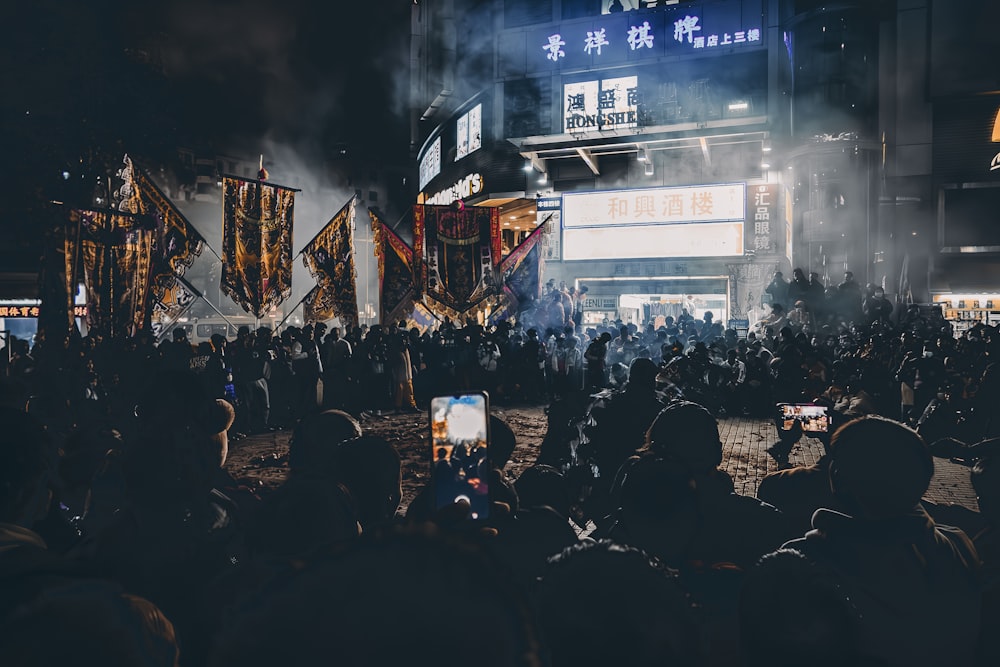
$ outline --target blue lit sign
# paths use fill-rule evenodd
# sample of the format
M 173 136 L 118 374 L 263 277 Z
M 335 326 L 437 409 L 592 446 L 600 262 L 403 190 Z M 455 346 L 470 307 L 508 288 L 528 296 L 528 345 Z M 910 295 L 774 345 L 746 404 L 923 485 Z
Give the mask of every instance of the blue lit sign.
M 763 46 L 764 34 L 762 13 L 758 2 L 717 2 L 713 3 L 678 5 L 655 11 L 634 11 L 551 25 L 528 33 L 528 47 L 530 69 L 535 70 L 598 67 L 669 55 L 697 54 L 735 48 Z

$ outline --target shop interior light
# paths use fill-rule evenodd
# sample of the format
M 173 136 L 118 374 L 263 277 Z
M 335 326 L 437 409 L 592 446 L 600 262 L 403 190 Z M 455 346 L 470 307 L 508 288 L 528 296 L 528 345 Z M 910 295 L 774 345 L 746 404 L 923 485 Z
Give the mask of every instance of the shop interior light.
M 764 169 L 768 169 L 770 168 L 770 164 L 766 162 L 762 162 L 761 164 L 761 168 Z
M 646 161 L 644 167 L 644 174 L 647 176 L 654 176 L 654 164 L 650 161 Z
M 525 160 L 525 163 L 523 168 L 525 172 L 531 172 L 533 168 L 531 160 Z
M 637 156 L 637 161 L 644 163 L 649 162 L 650 158 L 648 148 L 644 147 L 640 147 Z
M 736 100 L 729 103 L 728 106 L 728 110 L 731 112 L 740 112 L 749 110 L 749 102 L 745 100 Z

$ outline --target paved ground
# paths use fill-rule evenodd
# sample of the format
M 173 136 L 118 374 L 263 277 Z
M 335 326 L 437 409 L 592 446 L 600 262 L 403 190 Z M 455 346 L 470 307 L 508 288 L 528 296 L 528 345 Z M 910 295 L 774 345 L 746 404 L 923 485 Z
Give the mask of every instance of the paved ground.
M 730 418 L 719 421 L 720 435 L 724 446 L 722 467 L 734 478 L 737 492 L 747 495 L 754 495 L 761 479 L 765 474 L 781 469 L 778 462 L 765 450 L 777 441 L 777 431 L 771 421 L 743 418 Z M 970 470 L 967 466 L 956 464 L 944 459 L 935 458 L 935 474 L 925 498 L 939 504 L 956 504 L 978 511 L 978 504 L 970 480 Z M 803 438 L 793 449 L 789 457 L 789 465 L 812 465 L 823 455 L 823 446 L 817 439 Z
M 720 420 L 719 424 L 724 450 L 722 466 L 735 480 L 737 493 L 754 495 L 761 479 L 766 474 L 780 469 L 779 463 L 766 450 L 777 441 L 777 433 L 772 421 L 737 417 Z M 395 445 L 403 460 L 404 507 L 416 489 L 425 483 L 429 466 L 426 443 L 426 417 L 420 413 L 363 419 L 364 431 L 382 435 Z M 285 430 L 247 438 L 231 444 L 231 452 L 227 467 L 236 478 L 251 480 L 272 488 L 281 483 L 286 473 L 285 461 L 290 433 Z M 496 413 L 513 427 L 518 436 L 518 446 L 508 470 L 514 477 L 532 463 L 545 430 L 545 416 L 542 408 L 498 408 Z M 969 478 L 969 468 L 943 459 L 935 459 L 936 471 L 926 498 L 936 503 L 960 505 L 973 510 L 979 510 Z M 817 439 L 803 438 L 793 449 L 789 456 L 789 465 L 812 465 L 822 454 L 822 445 Z

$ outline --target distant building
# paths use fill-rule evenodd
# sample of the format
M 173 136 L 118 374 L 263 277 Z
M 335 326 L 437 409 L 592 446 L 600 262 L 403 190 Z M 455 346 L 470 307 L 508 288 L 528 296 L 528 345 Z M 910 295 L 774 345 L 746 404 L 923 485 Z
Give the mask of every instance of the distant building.
M 638 322 L 687 302 L 723 321 L 752 318 L 763 309 L 763 291 L 773 271 L 800 267 L 836 285 L 846 268 L 862 282 L 884 284 L 887 290 L 923 302 L 959 289 L 1000 293 L 1000 232 L 984 222 L 1000 207 L 1000 142 L 1000 131 L 992 135 L 1000 97 L 982 54 L 994 52 L 998 39 L 988 28 L 1000 20 L 993 2 L 960 7 L 940 1 L 697 0 L 682 2 L 622 2 L 621 10 L 602 0 L 425 0 L 412 7 L 411 124 L 421 202 L 502 206 L 505 248 L 510 249 L 541 220 L 549 220 L 546 277 L 589 284 L 587 319 L 618 316 Z

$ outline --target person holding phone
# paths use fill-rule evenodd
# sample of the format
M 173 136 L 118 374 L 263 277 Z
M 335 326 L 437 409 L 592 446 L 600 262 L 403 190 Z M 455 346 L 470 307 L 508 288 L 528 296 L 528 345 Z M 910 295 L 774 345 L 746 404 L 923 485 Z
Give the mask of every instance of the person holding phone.
M 433 468 L 432 479 L 434 507 L 439 509 L 461 501 L 467 502 L 470 506 L 470 518 L 476 520 L 488 518 L 490 509 L 489 481 L 490 477 L 490 464 L 488 455 L 489 439 L 489 401 L 487 393 L 470 393 L 448 396 L 437 396 L 431 399 L 429 411 Z

